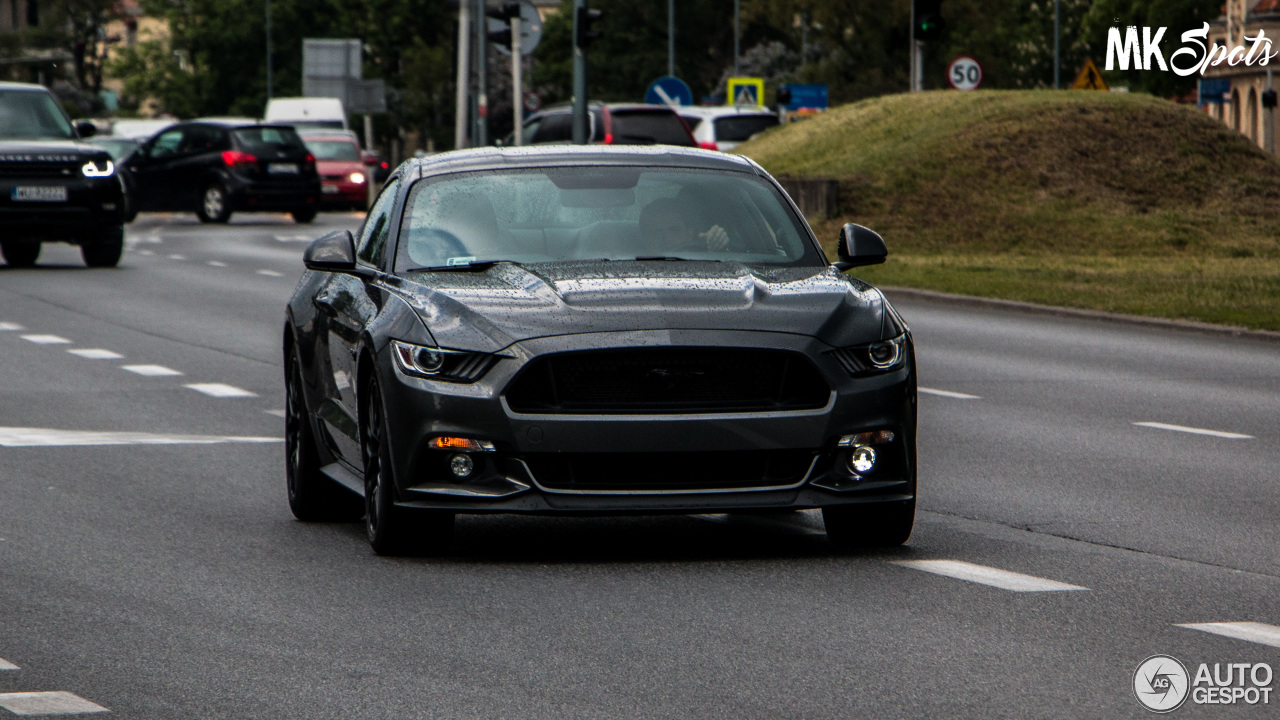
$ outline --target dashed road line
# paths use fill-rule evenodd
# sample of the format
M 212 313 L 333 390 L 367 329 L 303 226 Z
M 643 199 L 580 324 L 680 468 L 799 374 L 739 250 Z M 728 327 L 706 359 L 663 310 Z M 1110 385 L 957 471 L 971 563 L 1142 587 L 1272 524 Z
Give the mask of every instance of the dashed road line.
M 21 335 L 23 339 L 36 344 L 70 344 L 71 340 L 55 335 L 39 334 Z
M 314 236 L 298 234 L 275 234 L 274 237 L 278 242 L 310 242 L 315 239 Z
M 283 442 L 280 438 L 253 436 L 226 436 L 133 432 L 68 430 L 47 428 L 0 427 L 0 447 L 61 447 L 84 446 L 147 445 L 171 445 L 190 444 L 201 445 L 239 443 L 253 444 Z
M 918 387 L 918 392 L 926 394 L 957 399 L 981 399 L 981 396 L 951 391 L 922 387 Z
M 124 355 L 106 349 L 96 348 L 76 348 L 67 350 L 68 353 L 84 358 L 91 359 L 123 359 Z
M 19 331 L 25 329 L 22 325 L 10 322 L 0 322 L 0 331 Z
M 891 562 L 898 565 L 934 574 L 968 581 L 1016 592 L 1072 591 L 1089 590 L 1084 587 L 1005 570 L 955 560 L 908 560 Z
M 87 700 L 71 692 L 56 691 L 52 692 L 32 692 L 0 693 L 0 706 L 17 715 L 59 715 L 110 712 L 107 708 Z
M 1280 627 L 1258 622 L 1219 622 L 1217 623 L 1200 623 L 1176 624 L 1176 626 L 1200 631 L 1227 637 L 1280 648 Z
M 264 411 L 265 413 L 271 415 L 281 418 L 286 418 L 286 411 L 282 409 L 269 409 Z
M 283 273 L 278 272 L 273 270 L 265 269 L 258 269 L 255 274 L 271 277 L 283 277 Z
M 171 254 L 166 257 L 172 260 L 182 261 L 187 259 L 185 255 L 177 254 Z
M 183 386 L 212 397 L 223 398 L 246 397 L 257 397 L 256 393 L 251 392 L 231 385 L 216 383 L 197 383 Z
M 1250 435 L 1230 432 L 1184 426 L 1155 422 L 1134 422 L 1133 425 L 1151 428 L 1230 439 L 1252 439 L 1255 437 Z
M 16 665 L 7 661 L 0 657 L 0 671 L 13 670 L 19 670 L 20 668 Z
M 150 250 L 137 250 L 137 254 L 145 256 L 153 256 L 156 254 Z
M 208 261 L 207 264 L 213 267 L 223 268 L 228 267 L 226 263 L 219 261 Z
M 182 375 L 183 373 L 164 366 L 148 364 L 140 364 L 138 365 L 127 365 L 121 366 L 121 369 L 140 375 L 149 377 L 178 376 Z

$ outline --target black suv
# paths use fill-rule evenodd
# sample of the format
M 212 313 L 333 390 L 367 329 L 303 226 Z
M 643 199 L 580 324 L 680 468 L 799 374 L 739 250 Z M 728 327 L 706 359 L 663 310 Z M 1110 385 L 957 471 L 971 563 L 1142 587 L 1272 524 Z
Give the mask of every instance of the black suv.
M 156 134 L 123 162 L 136 184 L 136 207 L 142 211 L 195 211 L 202 222 L 227 223 L 233 211 L 261 211 L 290 212 L 296 221 L 306 223 L 314 219 L 321 201 L 321 184 L 314 158 L 292 126 L 224 120 L 202 120 L 179 123 Z
M 619 145 L 644 145 L 661 144 L 691 147 L 698 146 L 685 121 L 670 107 L 657 105 L 592 103 L 589 107 L 590 142 L 594 144 Z M 572 142 L 572 106 L 557 106 L 533 115 L 524 121 L 522 142 L 527 145 L 552 144 L 567 144 Z M 501 143 L 508 146 L 514 144 L 514 132 Z
M 49 91 L 38 85 L 0 82 L 0 252 L 11 267 L 28 267 L 35 264 L 43 241 L 69 242 L 80 246 L 85 263 L 91 267 L 111 267 L 119 263 L 123 247 L 124 199 L 122 180 L 108 151 L 80 141 L 94 133 L 94 126 L 89 122 L 72 123 Z

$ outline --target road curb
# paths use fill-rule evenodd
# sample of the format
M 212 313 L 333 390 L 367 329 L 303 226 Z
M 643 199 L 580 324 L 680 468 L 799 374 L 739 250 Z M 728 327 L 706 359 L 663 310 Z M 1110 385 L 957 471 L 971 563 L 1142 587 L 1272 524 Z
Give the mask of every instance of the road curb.
M 1194 321 L 1152 317 L 1043 305 L 1028 302 L 963 295 L 938 291 L 890 286 L 880 287 L 891 300 L 895 297 L 911 298 L 931 301 L 1028 313 L 1097 320 L 1134 325 L 1255 339 L 1280 343 L 1280 332 L 1257 330 Z

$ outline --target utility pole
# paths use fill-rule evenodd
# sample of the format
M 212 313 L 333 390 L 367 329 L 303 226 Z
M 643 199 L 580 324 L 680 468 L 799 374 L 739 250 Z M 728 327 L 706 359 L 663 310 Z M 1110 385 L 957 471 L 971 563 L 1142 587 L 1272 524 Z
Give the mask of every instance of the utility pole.
M 916 43 L 915 39 L 916 29 L 916 13 L 915 0 L 911 0 L 910 25 L 908 37 L 910 41 L 909 50 L 909 92 L 916 92 L 918 89 L 916 85 Z
M 514 143 L 517 147 L 523 144 L 522 81 L 523 60 L 521 42 L 521 17 L 519 13 L 519 7 L 517 4 L 515 15 L 510 18 L 513 89 Z
M 457 61 L 455 120 L 455 149 L 461 149 L 468 146 L 468 135 L 467 131 L 469 108 L 470 61 L 471 9 L 468 2 L 460 2 L 459 7 L 459 19 Z
M 740 0 L 734 0 L 734 77 L 740 76 Z
M 668 0 L 668 72 L 667 74 L 670 78 L 675 76 L 674 64 L 675 44 L 675 35 L 674 14 L 675 0 Z
M 1053 85 L 1054 89 L 1060 89 L 1060 23 L 1059 0 L 1054 0 L 1054 76 Z
M 586 54 L 580 39 L 585 30 L 582 26 L 585 22 L 586 0 L 574 0 L 574 36 L 575 40 L 573 55 L 573 109 L 572 140 L 573 144 L 585 144 L 588 139 L 587 105 Z
M 477 101 L 476 128 L 473 144 L 478 147 L 488 146 L 487 101 L 487 30 L 485 18 L 485 0 L 476 0 L 475 16 L 476 42 Z
M 266 0 L 265 9 L 266 58 L 266 98 L 269 103 L 273 96 L 272 90 L 273 84 L 272 50 L 271 13 L 271 0 Z
M 1265 117 L 1264 136 L 1267 152 L 1273 156 L 1275 155 L 1275 139 L 1274 112 L 1276 104 L 1276 94 L 1272 84 L 1273 76 L 1273 67 L 1267 66 L 1267 89 L 1263 94 L 1263 104 L 1265 108 Z

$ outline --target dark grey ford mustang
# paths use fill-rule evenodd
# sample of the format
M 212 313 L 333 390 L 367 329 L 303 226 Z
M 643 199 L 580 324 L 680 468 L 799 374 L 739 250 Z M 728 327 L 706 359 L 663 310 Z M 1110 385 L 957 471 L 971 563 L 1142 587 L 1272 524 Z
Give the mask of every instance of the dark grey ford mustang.
M 830 540 L 843 547 L 905 543 L 913 525 L 916 487 L 916 377 L 912 337 L 906 325 L 878 289 L 842 273 L 850 267 L 884 262 L 886 246 L 876 233 L 851 223 L 841 230 L 838 263 L 829 264 L 809 226 L 778 184 L 756 163 L 735 155 L 665 147 L 611 148 L 593 147 L 464 150 L 405 163 L 391 176 L 359 233 L 335 232 L 317 239 L 305 253 L 306 272 L 289 303 L 283 340 L 287 391 L 287 474 L 290 508 L 302 520 L 366 519 L 370 542 L 379 554 L 439 552 L 450 542 L 455 513 L 599 514 L 745 512 L 821 508 Z

